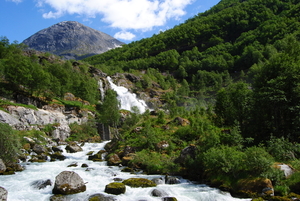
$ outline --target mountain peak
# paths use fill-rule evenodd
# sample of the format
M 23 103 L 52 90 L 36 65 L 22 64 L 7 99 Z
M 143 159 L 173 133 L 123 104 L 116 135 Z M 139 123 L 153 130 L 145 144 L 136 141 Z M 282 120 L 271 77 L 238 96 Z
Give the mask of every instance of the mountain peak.
M 66 59 L 78 59 L 97 54 L 100 54 L 114 48 L 119 47 L 124 44 L 116 39 L 100 31 L 93 29 L 75 21 L 62 21 L 38 32 L 23 41 L 23 43 L 29 47 L 38 51 L 49 52 L 57 55 L 62 56 Z

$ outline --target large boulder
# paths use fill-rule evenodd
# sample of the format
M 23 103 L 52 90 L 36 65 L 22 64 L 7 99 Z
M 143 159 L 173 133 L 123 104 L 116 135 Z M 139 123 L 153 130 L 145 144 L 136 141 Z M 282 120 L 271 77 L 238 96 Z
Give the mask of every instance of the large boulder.
M 270 179 L 262 178 L 257 178 L 253 179 L 243 179 L 238 181 L 237 186 L 238 193 L 239 193 L 245 196 L 252 195 L 262 196 L 267 195 L 271 196 L 274 195 L 274 189 L 272 183 Z
M 41 145 L 35 144 L 32 149 L 35 153 L 40 154 L 47 153 L 47 149 L 43 146 Z
M 81 151 L 83 151 L 81 147 L 76 143 L 75 142 L 71 142 L 65 147 L 67 148 L 65 148 L 67 152 L 74 153 Z
M 153 187 L 158 186 L 153 181 L 143 178 L 129 178 L 131 179 L 127 179 L 123 181 L 124 184 L 129 186 L 132 187 Z
M 114 183 L 111 183 L 107 185 L 106 184 L 105 191 L 106 193 L 111 194 L 117 195 L 124 194 L 126 190 L 126 188 L 125 184 L 117 182 L 112 182 Z
M 0 174 L 6 171 L 6 166 L 2 159 L 0 159 Z
M 191 145 L 187 147 L 186 147 L 181 151 L 180 155 L 175 161 L 175 162 L 183 164 L 188 158 L 190 158 L 195 159 L 196 153 L 196 149 L 197 149 L 195 145 Z
M 7 199 L 7 197 L 8 193 L 6 189 L 2 187 L 0 187 L 0 201 L 6 201 Z
M 177 117 L 172 121 L 175 123 L 176 123 L 181 126 L 186 126 L 190 124 L 190 121 L 187 119 L 185 119 L 181 117 Z
M 118 155 L 116 154 L 111 154 L 113 155 L 109 155 L 107 160 L 107 164 L 110 166 L 115 166 L 121 164 L 122 162 Z
M 57 175 L 55 181 L 55 185 L 52 191 L 53 194 L 61 194 L 65 195 L 78 193 L 83 192 L 86 190 L 86 186 L 82 178 L 76 173 L 72 171 L 64 171 Z

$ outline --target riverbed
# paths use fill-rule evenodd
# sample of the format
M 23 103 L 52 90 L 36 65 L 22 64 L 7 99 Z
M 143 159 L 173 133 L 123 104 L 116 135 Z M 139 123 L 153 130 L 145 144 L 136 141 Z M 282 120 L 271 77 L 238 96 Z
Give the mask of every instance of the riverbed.
M 52 195 L 52 190 L 54 186 L 55 178 L 61 171 L 73 171 L 80 175 L 86 184 L 87 190 L 84 192 L 67 196 L 67 201 L 86 201 L 90 195 L 99 193 L 114 197 L 118 201 L 161 201 L 161 198 L 151 196 L 151 191 L 154 189 L 159 189 L 167 193 L 168 197 L 176 197 L 178 201 L 227 201 L 250 200 L 252 199 L 240 199 L 232 197 L 229 193 L 221 191 L 203 184 L 196 184 L 188 180 L 180 178 L 181 183 L 172 185 L 166 184 L 161 184 L 156 187 L 146 188 L 132 188 L 127 185 L 125 194 L 119 195 L 117 196 L 104 193 L 105 186 L 115 180 L 113 179 L 144 178 L 151 179 L 164 177 L 161 175 L 153 175 L 133 174 L 122 172 L 121 173 L 122 167 L 115 167 L 107 166 L 106 162 L 95 162 L 88 160 L 87 152 L 94 151 L 96 152 L 103 149 L 107 142 L 100 143 L 87 143 L 82 147 L 83 151 L 75 153 L 66 153 L 63 145 L 61 148 L 65 152 L 63 153 L 67 158 L 63 161 L 59 161 L 39 163 L 33 163 L 25 162 L 20 164 L 25 167 L 25 170 L 21 172 L 17 172 L 13 175 L 0 175 L 0 186 L 5 188 L 8 192 L 8 201 L 48 201 Z M 32 183 L 38 180 L 46 180 L 51 179 L 52 185 L 40 190 L 33 187 Z M 77 163 L 78 167 L 66 167 L 73 163 Z M 82 164 L 87 164 L 89 167 L 81 167 Z

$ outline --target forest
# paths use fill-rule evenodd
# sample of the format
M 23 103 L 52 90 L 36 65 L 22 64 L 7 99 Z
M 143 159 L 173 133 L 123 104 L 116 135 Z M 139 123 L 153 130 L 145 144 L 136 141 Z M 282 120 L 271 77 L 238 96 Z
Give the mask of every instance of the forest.
M 82 60 L 80 65 L 74 65 L 74 61 L 62 61 L 52 55 L 46 54 L 42 56 L 24 54 L 26 47 L 16 43 L 10 43 L 4 36 L 0 43 L 0 91 L 2 97 L 12 98 L 14 92 L 19 91 L 28 95 L 44 97 L 48 100 L 61 99 L 66 92 L 71 92 L 76 96 L 95 105 L 93 111 L 99 114 L 97 120 L 119 131 L 108 149 L 111 153 L 123 154 L 125 145 L 134 148 L 134 157 L 127 165 L 133 168 L 142 168 L 149 174 L 179 174 L 197 181 L 203 181 L 236 193 L 246 193 L 237 190 L 240 182 L 246 179 L 268 178 L 272 181 L 276 195 L 284 196 L 288 200 L 291 192 L 300 194 L 300 116 L 300 3 L 295 0 L 222 0 L 219 4 L 204 12 L 171 29 L 158 34 Z M 120 114 L 117 110 L 116 94 L 109 89 L 103 103 L 98 104 L 100 96 L 97 90 L 97 83 L 88 72 L 89 66 L 93 66 L 110 75 L 117 73 L 130 73 L 142 78 L 136 82 L 134 90 L 147 92 L 151 88 L 161 92 L 160 98 L 164 103 L 154 114 L 149 111 L 142 114 L 132 112 L 125 120 L 120 121 Z M 286 178 L 276 165 L 283 163 L 288 164 L 296 171 L 292 176 Z M 193 151 L 185 158 L 180 158 L 181 150 L 189 146 Z M 186 124 L 178 124 L 178 117 L 185 120 Z M 163 143 L 168 144 L 167 148 L 161 148 Z M 136 127 L 143 128 L 136 133 Z M 115 108 L 109 112 L 106 108 Z

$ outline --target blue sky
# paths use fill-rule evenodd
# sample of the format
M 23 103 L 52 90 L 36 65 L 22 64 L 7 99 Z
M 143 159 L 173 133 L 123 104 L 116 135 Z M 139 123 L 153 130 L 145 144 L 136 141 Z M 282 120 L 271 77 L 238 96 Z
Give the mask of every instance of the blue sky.
M 35 33 L 50 26 L 63 21 L 76 21 L 90 27 L 108 34 L 126 43 L 149 37 L 160 32 L 171 28 L 198 14 L 207 10 L 217 4 L 221 0 L 0 0 L 0 36 L 6 36 L 11 42 L 16 41 L 21 42 Z

